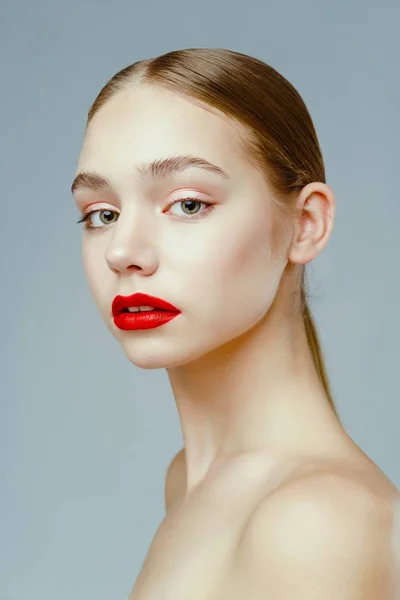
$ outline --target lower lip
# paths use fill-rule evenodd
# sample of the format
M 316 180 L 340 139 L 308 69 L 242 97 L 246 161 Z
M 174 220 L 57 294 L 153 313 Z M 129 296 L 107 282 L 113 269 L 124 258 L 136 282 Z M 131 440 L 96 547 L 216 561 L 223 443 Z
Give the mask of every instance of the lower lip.
M 122 330 L 139 330 L 155 328 L 163 325 L 170 321 L 180 314 L 180 312 L 156 311 L 142 311 L 144 312 L 129 313 L 122 313 L 114 317 L 114 322 L 117 327 Z

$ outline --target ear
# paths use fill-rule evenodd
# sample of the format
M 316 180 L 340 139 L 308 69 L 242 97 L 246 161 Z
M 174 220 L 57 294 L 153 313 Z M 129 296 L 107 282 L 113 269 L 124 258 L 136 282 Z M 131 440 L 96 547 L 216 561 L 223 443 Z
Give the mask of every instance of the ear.
M 289 261 L 295 264 L 305 264 L 313 260 L 327 244 L 333 227 L 335 212 L 335 198 L 333 192 L 326 184 L 319 182 L 314 182 L 305 186 L 301 191 L 296 202 L 297 214 L 293 235 L 288 257 Z

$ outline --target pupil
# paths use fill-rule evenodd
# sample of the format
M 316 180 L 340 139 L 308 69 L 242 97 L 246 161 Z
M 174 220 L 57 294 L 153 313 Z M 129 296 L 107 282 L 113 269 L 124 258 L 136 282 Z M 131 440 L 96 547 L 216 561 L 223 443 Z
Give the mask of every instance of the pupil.
M 194 210 L 199 203 L 195 200 L 186 200 L 185 202 L 184 200 L 185 210 L 186 208 L 189 212 Z M 195 212 L 197 212 L 196 210 Z
M 114 214 L 112 211 L 107 210 L 103 210 L 100 214 L 100 217 L 104 217 L 103 218 L 106 222 L 112 221 Z

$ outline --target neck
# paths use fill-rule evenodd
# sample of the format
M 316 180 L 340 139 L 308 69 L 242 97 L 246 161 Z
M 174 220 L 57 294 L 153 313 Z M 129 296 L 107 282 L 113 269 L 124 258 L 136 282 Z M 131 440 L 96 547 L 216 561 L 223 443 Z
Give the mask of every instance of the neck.
M 291 318 L 269 312 L 252 330 L 197 360 L 168 370 L 168 374 L 174 395 L 181 424 L 185 449 L 186 465 L 186 493 L 199 484 L 213 465 L 227 462 L 236 456 L 251 453 L 273 457 L 296 457 L 300 455 L 323 453 L 335 439 L 345 434 L 328 400 L 327 395 L 318 377 L 307 341 L 304 324 L 301 317 Z

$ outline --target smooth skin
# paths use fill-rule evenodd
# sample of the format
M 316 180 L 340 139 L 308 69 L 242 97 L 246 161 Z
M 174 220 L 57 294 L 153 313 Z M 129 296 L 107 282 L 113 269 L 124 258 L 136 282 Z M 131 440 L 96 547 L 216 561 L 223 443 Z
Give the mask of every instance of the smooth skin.
M 337 420 L 315 370 L 301 317 L 292 317 L 294 267 L 311 262 L 325 248 L 333 228 L 335 197 L 328 185 L 316 181 L 304 187 L 296 200 L 300 216 L 282 232 L 278 249 L 272 242 L 276 224 L 272 193 L 262 172 L 249 163 L 240 143 L 241 128 L 216 111 L 157 86 L 137 84 L 111 98 L 93 117 L 86 133 L 77 170 L 107 179 L 107 185 L 81 186 L 73 191 L 80 212 L 96 211 L 89 220 L 93 228 L 83 232 L 83 264 L 94 299 L 108 327 L 133 365 L 146 369 L 167 368 L 182 428 L 184 448 L 171 462 L 166 476 L 166 515 L 155 536 L 128 600 L 257 600 L 262 599 L 387 600 L 395 598 L 394 504 L 399 492 L 379 468 L 357 446 Z M 182 314 L 160 328 L 139 331 L 120 331 L 113 322 L 110 305 L 116 294 L 127 295 L 140 291 L 163 298 L 180 309 Z M 222 169 L 224 175 L 197 167 L 155 177 L 142 171 L 149 162 L 184 155 L 200 157 Z M 197 201 L 196 212 L 182 202 L 187 198 Z

